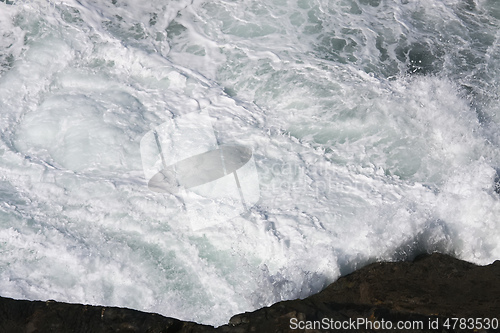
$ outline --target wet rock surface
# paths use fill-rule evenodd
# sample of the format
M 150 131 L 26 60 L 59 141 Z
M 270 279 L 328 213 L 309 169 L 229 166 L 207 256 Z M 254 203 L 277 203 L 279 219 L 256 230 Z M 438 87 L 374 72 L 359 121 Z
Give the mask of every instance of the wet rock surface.
M 165 317 L 155 314 L 120 308 L 61 303 L 53 301 L 29 301 L 0 298 L 0 332 L 165 332 L 169 333 L 206 332 L 282 332 L 386 332 L 406 331 L 414 332 L 497 332 L 494 319 L 500 320 L 500 260 L 488 266 L 479 266 L 438 253 L 417 257 L 413 262 L 379 263 L 371 264 L 337 280 L 321 292 L 305 299 L 280 302 L 271 306 L 232 317 L 228 324 L 217 328 Z M 474 330 L 469 324 L 471 318 L 489 318 L 489 327 L 485 328 L 486 320 L 480 320 L 484 328 L 478 328 L 477 322 Z M 459 321 L 452 328 L 454 321 L 446 318 L 464 318 L 468 320 L 461 330 Z M 413 329 L 397 330 L 398 321 L 413 325 Z

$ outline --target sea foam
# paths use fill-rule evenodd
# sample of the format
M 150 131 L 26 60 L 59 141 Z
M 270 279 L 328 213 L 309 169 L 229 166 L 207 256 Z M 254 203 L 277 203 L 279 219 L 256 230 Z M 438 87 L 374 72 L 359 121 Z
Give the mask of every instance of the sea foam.
M 0 1 L 0 247 L 0 287 L 3 296 L 128 307 L 213 325 L 223 325 L 234 314 L 255 309 L 282 300 L 310 296 L 340 276 L 376 260 L 406 260 L 422 252 L 441 251 L 478 264 L 488 264 L 500 258 L 500 201 L 494 186 L 500 164 L 498 102 L 500 8 L 497 2 L 367 0 L 321 1 L 149 1 L 44 1 Z M 142 137 L 162 124 L 199 111 L 209 115 L 216 143 L 251 148 L 258 179 L 259 200 L 243 214 L 227 219 L 215 216 L 209 228 L 192 229 L 192 216 L 179 196 L 149 191 L 139 150 Z M 182 143 L 186 154 L 200 147 L 195 139 Z

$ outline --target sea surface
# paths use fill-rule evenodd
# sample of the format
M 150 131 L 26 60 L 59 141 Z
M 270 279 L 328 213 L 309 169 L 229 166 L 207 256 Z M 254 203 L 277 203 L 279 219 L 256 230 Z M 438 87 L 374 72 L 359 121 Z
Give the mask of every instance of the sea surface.
M 0 0 L 0 296 L 22 299 L 49 300 L 127 307 L 206 324 L 223 325 L 234 314 L 259 308 L 281 300 L 308 297 L 341 276 L 376 260 L 409 260 L 419 253 L 439 251 L 479 264 L 489 264 L 500 257 L 500 0 L 151 0 Z M 204 212 L 202 204 L 193 216 L 181 195 L 155 192 L 148 187 L 147 155 L 141 154 L 141 142 L 148 132 L 161 127 L 180 137 L 176 147 L 187 156 L 203 153 L 201 138 L 175 126 L 182 121 L 212 129 L 216 145 L 235 145 L 251 151 L 252 176 L 250 180 L 259 200 L 248 201 L 244 210 L 230 216 Z M 166 148 L 163 153 L 166 165 L 175 162 Z M 224 200 L 215 196 L 209 201 L 216 206 Z

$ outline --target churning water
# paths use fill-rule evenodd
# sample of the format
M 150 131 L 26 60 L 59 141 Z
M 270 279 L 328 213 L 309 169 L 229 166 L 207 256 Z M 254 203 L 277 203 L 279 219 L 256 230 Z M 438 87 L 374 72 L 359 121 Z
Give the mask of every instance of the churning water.
M 121 306 L 209 324 L 222 325 L 231 315 L 287 299 L 309 296 L 344 274 L 375 260 L 402 260 L 423 252 L 441 251 L 483 265 L 500 258 L 500 207 L 498 169 L 500 165 L 500 2 L 495 0 L 207 0 L 53 0 L 0 0 L 0 295 L 10 297 Z M 254 198 L 241 214 L 217 215 L 211 209 L 202 217 L 212 222 L 200 227 L 202 209 L 193 215 L 180 195 L 149 190 L 146 156 L 141 154 L 141 140 L 155 129 L 168 128 L 162 135 L 176 135 L 176 124 L 197 112 L 211 131 L 197 132 L 196 125 L 180 134 L 177 148 L 187 157 L 202 154 L 205 148 L 229 145 L 247 153 L 239 165 L 252 162 L 254 178 L 237 184 L 242 199 L 248 199 L 244 190 L 252 183 Z M 169 164 L 168 148 L 152 156 Z M 210 133 L 210 147 L 196 135 Z M 209 202 L 219 204 L 228 198 L 214 196 Z M 198 177 L 195 166 L 186 177 Z

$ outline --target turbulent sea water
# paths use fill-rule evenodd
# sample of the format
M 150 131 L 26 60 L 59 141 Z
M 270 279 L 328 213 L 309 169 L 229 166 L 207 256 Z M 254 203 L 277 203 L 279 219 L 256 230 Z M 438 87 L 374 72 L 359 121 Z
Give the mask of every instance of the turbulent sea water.
M 500 97 L 500 0 L 238 0 L 149 0 L 0 0 L 0 294 L 5 297 L 62 301 L 127 307 L 207 324 L 222 325 L 233 315 L 284 300 L 312 295 L 340 276 L 375 260 L 403 260 L 423 252 L 441 251 L 478 264 L 488 264 L 500 258 Z M 148 187 L 141 155 L 141 140 L 151 129 L 200 110 L 210 117 L 217 143 L 245 146 L 252 150 L 260 199 L 243 214 L 225 218 L 206 213 L 215 222 L 205 228 L 192 228 L 192 218 L 177 195 L 152 192 Z M 195 136 L 187 136 L 182 143 L 194 152 L 200 144 Z

